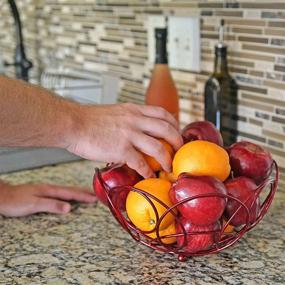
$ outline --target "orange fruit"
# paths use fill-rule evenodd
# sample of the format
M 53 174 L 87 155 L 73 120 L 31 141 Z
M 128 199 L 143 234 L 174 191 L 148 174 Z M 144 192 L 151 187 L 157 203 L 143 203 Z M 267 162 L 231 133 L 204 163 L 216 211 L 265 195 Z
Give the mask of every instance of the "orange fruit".
M 172 183 L 174 183 L 176 180 L 173 173 L 169 173 L 165 171 L 164 172 L 163 170 L 159 172 L 159 178 L 162 179 L 167 180 Z
M 172 223 L 165 229 L 159 231 L 159 236 L 161 241 L 166 244 L 171 244 L 177 241 L 175 236 L 171 237 L 165 237 L 168 235 L 176 234 L 176 230 L 175 223 Z M 153 232 L 146 235 L 150 237 L 156 240 L 157 236 L 156 231 Z
M 158 221 L 156 217 L 155 212 L 151 204 L 143 195 L 139 193 L 134 191 L 130 191 L 127 197 L 126 204 L 126 211 L 129 218 L 134 225 L 138 228 L 143 231 L 150 231 L 154 229 Z M 168 193 L 171 187 L 171 183 L 165 180 L 157 178 L 150 178 L 139 181 L 134 187 L 142 190 L 146 192 L 151 194 L 167 205 L 168 207 L 172 206 Z M 168 213 L 163 219 L 160 225 L 159 231 L 165 229 L 174 222 L 174 214 Z M 150 198 L 154 205 L 156 209 L 158 214 L 158 218 L 160 218 L 166 210 L 164 206 L 152 198 Z
M 224 230 L 224 233 L 232 233 L 234 230 L 234 226 L 233 226 L 229 224 L 228 224 Z M 227 222 L 227 221 L 223 219 L 223 228 Z
M 178 177 L 181 173 L 185 172 L 195 176 L 203 176 L 203 175 L 215 177 L 223 181 L 229 176 L 231 170 L 230 166 L 228 153 L 221 147 L 214 143 L 207 141 L 199 140 L 198 140 L 185 143 L 176 153 L 173 160 L 173 172 L 175 177 Z
M 157 171 L 162 170 L 162 168 L 159 162 L 154 158 L 144 153 L 143 154 L 144 158 L 153 171 Z M 163 145 L 166 150 L 170 155 L 172 158 L 174 154 L 174 151 L 170 144 L 166 142 L 166 141 L 162 139 L 158 139 Z

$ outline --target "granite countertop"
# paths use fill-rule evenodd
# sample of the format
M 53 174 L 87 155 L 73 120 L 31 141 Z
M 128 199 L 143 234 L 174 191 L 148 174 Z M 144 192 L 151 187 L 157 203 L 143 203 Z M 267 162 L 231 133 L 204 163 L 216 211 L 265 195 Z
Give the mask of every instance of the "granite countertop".
M 204 257 L 191 258 L 184 262 L 179 262 L 175 256 L 159 253 L 138 244 L 129 237 L 118 225 L 107 209 L 98 203 L 94 205 L 80 205 L 74 202 L 72 213 L 65 215 L 40 214 L 22 218 L 0 218 L 0 284 L 27 284 L 31 285 L 40 284 L 60 285 L 71 284 L 161 284 L 165 285 L 192 284 L 202 285 L 209 284 L 269 284 L 285 284 L 285 192 L 278 190 L 269 212 L 261 223 L 244 237 L 234 246 L 220 253 Z M 94 167 L 94 163 L 82 161 L 0 176 L 0 178 L 13 183 L 40 182 L 45 182 L 69 185 L 91 186 Z

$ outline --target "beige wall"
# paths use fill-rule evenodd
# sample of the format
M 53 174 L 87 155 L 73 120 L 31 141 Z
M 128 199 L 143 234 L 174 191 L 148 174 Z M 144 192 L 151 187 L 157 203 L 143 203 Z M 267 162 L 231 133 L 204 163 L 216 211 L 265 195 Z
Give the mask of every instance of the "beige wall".
M 229 49 L 229 58 L 230 70 L 240 86 L 239 97 L 239 138 L 251 140 L 268 147 L 281 166 L 285 168 L 284 148 L 285 136 L 285 1 L 195 1 L 163 0 L 159 1 L 87 0 L 83 1 L 67 0 L 56 1 L 52 0 L 18 0 L 24 25 L 24 31 L 28 54 L 36 64 L 34 75 L 47 66 L 58 65 L 91 72 L 102 70 L 116 72 L 121 77 L 120 101 L 143 102 L 151 67 L 147 57 L 147 35 L 146 31 L 148 15 L 159 14 L 189 16 L 201 16 L 201 24 L 202 72 L 198 74 L 173 70 L 173 75 L 176 80 L 181 100 L 181 116 L 183 123 L 203 118 L 203 86 L 213 67 L 213 48 L 217 40 L 218 23 L 222 16 L 226 22 L 226 38 Z M 7 5 L 1 0 L 0 9 L 0 54 L 9 61 L 13 53 L 13 24 Z

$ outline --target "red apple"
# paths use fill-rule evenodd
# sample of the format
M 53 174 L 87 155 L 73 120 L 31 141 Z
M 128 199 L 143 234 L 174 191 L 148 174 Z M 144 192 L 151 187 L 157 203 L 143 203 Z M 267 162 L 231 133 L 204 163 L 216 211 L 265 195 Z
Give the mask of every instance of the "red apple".
M 198 122 L 193 122 L 184 127 L 182 131 L 182 136 L 185 144 L 186 143 L 195 140 L 204 140 L 212 142 L 217 144 L 221 146 L 223 146 L 223 140 L 221 134 L 214 124 L 208 121 L 196 121 Z
M 177 246 L 183 246 L 184 244 L 183 250 L 184 250 L 190 253 L 194 253 L 200 251 L 205 250 L 211 247 L 214 243 L 218 241 L 220 234 L 221 227 L 220 222 L 215 222 L 214 224 L 203 226 L 198 226 L 191 223 L 186 218 L 182 217 L 176 225 L 176 230 L 177 234 L 183 234 L 183 235 L 177 237 Z M 184 235 L 183 228 L 185 229 L 186 235 Z M 185 241 L 186 238 L 186 243 Z
M 122 186 L 132 186 L 139 182 L 142 178 L 136 171 L 130 168 L 126 165 L 121 165 L 115 164 L 117 165 L 111 165 L 104 168 L 100 170 L 100 175 L 101 173 L 102 180 L 106 185 L 105 189 L 107 190 L 107 193 L 115 187 Z M 104 190 L 98 176 L 95 173 L 93 180 L 93 185 L 94 191 L 99 200 L 104 204 L 108 206 L 108 201 Z M 122 191 L 119 196 L 119 205 L 120 209 L 125 210 L 125 204 L 128 193 L 127 188 L 126 191 Z
M 250 215 L 249 218 L 250 223 L 254 222 L 258 216 L 260 209 L 260 201 L 259 197 L 255 198 L 255 194 L 257 186 L 253 180 L 247 177 L 236 177 L 238 178 L 231 179 L 225 182 L 226 187 L 229 195 L 238 199 L 242 202 L 248 207 Z M 246 223 L 247 213 L 245 208 L 241 207 L 230 222 L 231 225 L 235 226 L 239 226 Z M 229 198 L 226 206 L 225 215 L 227 219 L 230 219 L 241 204 L 234 200 Z
M 231 167 L 235 177 L 238 176 L 245 176 L 253 179 L 258 184 L 269 175 L 272 165 L 273 161 L 270 153 L 262 147 L 253 143 L 245 141 L 241 141 L 231 145 L 228 149 L 230 160 Z
M 176 182 L 173 183 L 172 187 L 169 192 L 170 198 L 173 203 L 176 203 L 188 198 L 203 194 L 214 194 L 217 196 L 198 198 L 183 203 L 177 207 L 180 213 L 192 223 L 196 225 L 207 225 L 215 223 L 221 216 L 225 208 L 227 199 L 224 197 L 217 195 L 221 194 L 223 195 L 227 194 L 226 188 L 223 183 L 219 180 L 213 177 L 207 176 L 192 176 L 184 174 L 181 174 Z

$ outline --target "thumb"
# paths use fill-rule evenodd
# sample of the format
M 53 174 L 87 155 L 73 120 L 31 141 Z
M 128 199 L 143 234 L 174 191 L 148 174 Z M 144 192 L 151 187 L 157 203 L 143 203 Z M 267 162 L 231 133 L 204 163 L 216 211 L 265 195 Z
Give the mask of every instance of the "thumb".
M 35 212 L 45 212 L 59 214 L 64 214 L 70 212 L 71 208 L 71 206 L 69 203 L 54 199 L 44 198 L 39 198 L 36 203 L 35 206 Z

